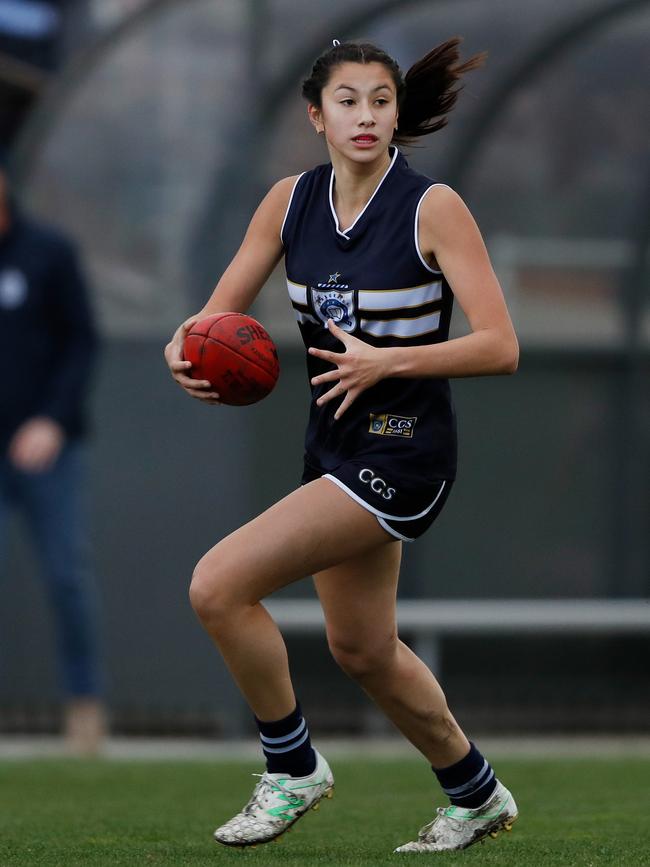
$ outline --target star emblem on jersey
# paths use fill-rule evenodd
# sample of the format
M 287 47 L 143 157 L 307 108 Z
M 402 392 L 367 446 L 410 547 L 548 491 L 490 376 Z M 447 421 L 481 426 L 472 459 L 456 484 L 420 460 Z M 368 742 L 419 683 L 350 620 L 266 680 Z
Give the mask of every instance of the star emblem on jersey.
M 345 278 L 341 279 L 341 272 L 336 272 L 329 275 L 327 281 L 319 282 L 316 284 L 319 289 L 340 289 L 347 290 L 350 288 L 348 283 L 345 282 Z
M 333 289 L 329 291 L 325 288 L 316 288 L 310 287 L 312 306 L 317 317 L 325 324 L 331 318 L 343 331 L 352 332 L 356 329 L 356 317 L 354 307 L 354 290 Z

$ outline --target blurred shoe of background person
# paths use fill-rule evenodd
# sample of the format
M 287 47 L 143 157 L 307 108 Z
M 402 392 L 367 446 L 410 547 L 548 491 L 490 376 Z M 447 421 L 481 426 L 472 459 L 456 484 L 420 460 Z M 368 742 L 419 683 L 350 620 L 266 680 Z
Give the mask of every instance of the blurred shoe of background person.
M 0 159 L 0 366 L 3 372 L 0 382 L 0 579 L 5 593 L 11 590 L 10 581 L 17 578 L 6 574 L 8 518 L 15 508 L 26 521 L 40 565 L 55 624 L 64 702 L 64 733 L 69 751 L 75 754 L 93 754 L 100 750 L 106 731 L 106 724 L 100 669 L 95 590 L 89 555 L 83 442 L 86 431 L 84 403 L 97 350 L 97 338 L 86 287 L 73 244 L 57 230 L 41 224 L 22 213 L 10 191 L 7 172 Z

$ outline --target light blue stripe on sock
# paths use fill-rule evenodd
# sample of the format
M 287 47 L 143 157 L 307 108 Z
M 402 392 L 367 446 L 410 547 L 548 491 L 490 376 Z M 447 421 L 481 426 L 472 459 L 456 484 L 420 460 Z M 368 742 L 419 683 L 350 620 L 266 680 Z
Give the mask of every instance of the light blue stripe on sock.
M 275 744 L 284 743 L 299 735 L 307 725 L 303 717 L 300 724 L 294 731 L 287 735 L 275 738 L 266 736 L 260 733 L 260 737 L 263 743 Z
M 466 783 L 460 786 L 453 788 L 447 788 L 443 787 L 443 791 L 448 795 L 454 795 L 455 796 L 461 793 L 465 793 L 466 796 L 471 790 L 479 788 L 478 781 L 486 772 L 489 767 L 490 767 L 486 759 L 484 763 L 478 774 L 477 774 Z
M 285 747 L 281 748 L 273 748 L 267 747 L 264 743 L 262 746 L 264 753 L 279 754 L 288 752 L 300 746 L 308 739 L 309 735 L 308 729 L 299 740 L 295 743 Z
M 486 779 L 485 779 L 471 791 L 464 794 L 454 796 L 454 800 L 462 800 L 472 796 L 491 781 L 494 777 L 494 772 L 492 769 L 491 772 Z

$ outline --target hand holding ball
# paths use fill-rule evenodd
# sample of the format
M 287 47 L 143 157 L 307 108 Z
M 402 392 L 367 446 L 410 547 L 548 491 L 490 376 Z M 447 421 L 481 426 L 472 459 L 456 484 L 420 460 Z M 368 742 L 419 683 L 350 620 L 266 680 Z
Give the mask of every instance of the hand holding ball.
M 211 315 L 196 322 L 186 335 L 183 346 L 184 359 L 192 363 L 190 374 L 193 379 L 208 380 L 218 394 L 221 403 L 238 406 L 253 404 L 267 396 L 275 386 L 279 375 L 279 364 L 276 347 L 269 335 L 260 323 L 246 314 L 227 312 Z

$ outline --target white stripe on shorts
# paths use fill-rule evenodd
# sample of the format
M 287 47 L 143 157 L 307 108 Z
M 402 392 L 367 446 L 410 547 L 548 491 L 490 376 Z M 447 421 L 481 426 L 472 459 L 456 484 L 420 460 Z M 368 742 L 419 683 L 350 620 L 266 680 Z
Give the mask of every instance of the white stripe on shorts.
M 403 535 L 390 526 L 384 519 L 376 515 L 377 521 L 388 533 L 402 541 L 409 542 L 415 541 L 415 538 L 411 538 Z
M 337 478 L 328 473 L 323 475 L 322 478 L 329 479 L 349 495 L 353 499 L 366 509 L 372 513 L 379 517 L 397 521 L 411 521 L 425 516 L 435 505 L 442 493 L 446 485 L 446 480 L 442 481 L 440 489 L 432 503 L 418 514 L 404 517 L 402 516 L 397 516 L 382 512 L 368 503 Z

